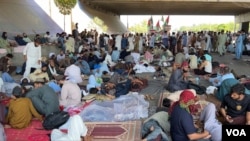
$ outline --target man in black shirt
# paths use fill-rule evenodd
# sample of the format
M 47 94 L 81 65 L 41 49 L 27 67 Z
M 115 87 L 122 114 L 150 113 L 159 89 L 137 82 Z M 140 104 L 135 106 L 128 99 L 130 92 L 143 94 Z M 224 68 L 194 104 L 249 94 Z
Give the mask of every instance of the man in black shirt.
M 225 118 L 226 124 L 240 125 L 244 125 L 245 124 L 250 125 L 250 96 L 244 93 L 245 89 L 244 85 L 240 84 L 235 84 L 231 89 L 231 93 L 225 96 L 223 102 L 222 102 L 220 111 L 223 117 Z

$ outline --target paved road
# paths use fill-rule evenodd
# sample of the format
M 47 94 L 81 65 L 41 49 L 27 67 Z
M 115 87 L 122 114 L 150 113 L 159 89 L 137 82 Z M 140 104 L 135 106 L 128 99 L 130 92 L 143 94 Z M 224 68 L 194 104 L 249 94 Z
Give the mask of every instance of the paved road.
M 233 57 L 234 59 L 234 54 L 228 53 L 227 53 L 223 56 L 219 56 L 218 53 L 213 53 L 211 54 L 213 57 L 213 61 L 219 61 L 217 62 L 223 63 L 227 65 L 237 73 L 235 74 L 241 75 L 245 75 L 249 77 L 250 77 L 250 61 L 250 56 L 248 56 L 244 55 L 241 60 L 234 60 Z M 247 61 L 245 60 L 249 60 L 249 61 Z

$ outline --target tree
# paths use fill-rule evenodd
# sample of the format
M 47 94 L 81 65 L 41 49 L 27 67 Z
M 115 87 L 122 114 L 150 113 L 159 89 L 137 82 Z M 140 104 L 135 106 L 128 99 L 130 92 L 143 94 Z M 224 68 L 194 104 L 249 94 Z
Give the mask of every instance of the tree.
M 147 33 L 148 31 L 148 26 L 147 28 L 148 23 L 147 25 L 147 20 L 143 20 L 142 22 L 134 25 L 130 27 L 129 28 L 130 33 L 131 32 L 142 33 Z
M 179 30 L 182 31 L 192 31 L 196 32 L 204 30 L 202 31 L 221 31 L 223 28 L 225 31 L 229 31 L 233 32 L 236 29 L 238 29 L 238 27 L 236 24 L 236 28 L 234 22 L 228 22 L 230 23 L 216 24 L 203 24 L 188 26 L 181 26 Z
M 64 15 L 64 32 L 65 30 L 65 15 L 70 15 L 72 10 L 72 8 L 74 8 L 77 2 L 77 0 L 54 0 L 55 4 L 59 9 L 59 12 Z

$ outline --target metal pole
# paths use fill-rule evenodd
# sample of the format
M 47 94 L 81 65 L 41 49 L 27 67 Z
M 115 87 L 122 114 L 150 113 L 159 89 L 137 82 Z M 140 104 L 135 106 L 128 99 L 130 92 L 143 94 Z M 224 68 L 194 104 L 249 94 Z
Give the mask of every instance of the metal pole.
M 49 10 L 50 18 L 52 14 L 51 11 L 51 0 L 49 0 Z
M 127 14 L 127 31 L 129 29 L 128 16 Z

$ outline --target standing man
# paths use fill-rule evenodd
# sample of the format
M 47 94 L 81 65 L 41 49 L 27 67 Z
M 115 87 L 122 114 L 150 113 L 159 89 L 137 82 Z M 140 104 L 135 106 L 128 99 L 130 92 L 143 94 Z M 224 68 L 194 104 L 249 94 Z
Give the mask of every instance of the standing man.
M 224 30 L 222 30 L 220 34 L 218 36 L 218 51 L 220 56 L 224 55 L 226 51 L 225 46 L 225 44 L 227 40 L 227 36 L 224 32 Z
M 150 47 L 154 48 L 155 44 L 156 37 L 154 33 L 151 33 L 149 45 Z
M 121 45 L 122 35 L 118 34 L 115 38 L 115 47 L 117 47 L 118 51 L 121 51 Z
M 26 65 L 24 75 L 23 77 L 28 77 L 31 71 L 31 68 L 41 68 L 41 50 L 40 41 L 39 39 L 35 39 L 34 42 L 28 43 L 24 49 L 23 52 L 24 58 L 26 62 Z
M 236 43 L 235 54 L 235 58 L 233 58 L 237 60 L 241 59 L 243 50 L 244 48 L 243 40 L 243 36 L 241 31 L 237 31 L 239 32 L 235 35 L 237 36 Z
M 177 43 L 177 39 L 175 35 L 175 32 L 172 32 L 172 36 L 170 38 L 170 46 L 169 50 L 175 55 L 176 53 L 175 48 Z
M 169 39 L 167 31 L 163 31 L 165 32 L 162 34 L 162 42 L 166 49 L 167 48 L 169 47 Z

